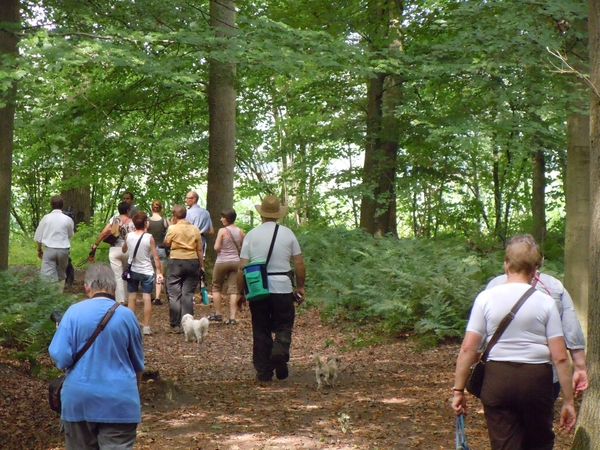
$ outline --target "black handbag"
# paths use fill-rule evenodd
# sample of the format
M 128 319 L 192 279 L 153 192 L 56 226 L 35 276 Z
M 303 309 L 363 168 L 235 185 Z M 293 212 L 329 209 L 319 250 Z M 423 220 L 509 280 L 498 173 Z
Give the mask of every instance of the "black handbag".
M 517 312 L 528 298 L 536 291 L 535 287 L 530 287 L 522 296 L 507 315 L 503 319 L 496 330 L 489 343 L 486 349 L 477 362 L 470 367 L 470 372 L 465 387 L 467 391 L 476 397 L 480 399 L 485 373 L 485 365 L 492 347 L 497 343 L 504 332 L 513 319 Z
M 51 381 L 48 388 L 49 394 L 49 403 L 51 410 L 60 414 L 62 409 L 61 394 L 62 386 L 63 386 L 66 375 L 61 375 Z M 102 330 L 103 330 L 119 305 L 116 301 L 115 304 L 108 310 L 92 335 L 81 350 L 76 355 L 72 365 L 68 370 L 71 370 L 78 361 L 86 352 Z
M 122 278 L 124 281 L 128 281 L 132 279 L 131 270 L 132 264 L 135 258 L 140 244 L 143 237 L 145 233 L 142 233 L 142 235 L 138 241 L 134 251 L 132 259 L 132 263 L 128 264 L 126 269 L 124 270 L 122 274 Z

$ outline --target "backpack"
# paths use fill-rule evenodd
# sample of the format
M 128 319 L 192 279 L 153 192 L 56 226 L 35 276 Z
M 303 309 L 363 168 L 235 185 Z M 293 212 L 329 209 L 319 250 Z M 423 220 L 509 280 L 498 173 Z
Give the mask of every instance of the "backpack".
M 110 229 L 106 232 L 104 237 L 103 237 L 102 241 L 112 246 L 116 243 L 119 237 L 125 238 L 124 237 L 128 231 L 122 226 L 129 222 L 129 218 L 122 224 L 120 220 L 117 215 L 115 216 L 111 225 Z

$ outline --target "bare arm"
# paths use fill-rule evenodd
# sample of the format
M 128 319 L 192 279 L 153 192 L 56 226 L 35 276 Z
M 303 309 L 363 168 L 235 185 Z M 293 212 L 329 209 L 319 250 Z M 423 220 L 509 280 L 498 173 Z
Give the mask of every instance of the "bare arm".
M 304 301 L 306 293 L 305 290 L 305 279 L 306 275 L 305 264 L 304 265 L 302 254 L 294 255 L 293 258 L 296 280 L 296 288 L 295 292 L 299 297 L 296 303 L 300 304 Z
M 226 228 L 222 228 L 218 231 L 217 236 L 215 242 L 214 249 L 217 253 L 220 252 L 223 238 L 225 233 L 227 232 Z
M 127 253 L 128 249 L 127 244 L 127 236 L 129 235 L 127 235 L 124 240 L 124 243 L 122 247 L 122 251 L 123 253 Z
M 561 419 L 560 424 L 567 432 L 571 432 L 575 425 L 576 421 L 576 416 L 574 407 L 573 384 L 567 352 L 563 336 L 548 339 L 548 346 L 550 350 L 553 363 L 558 375 L 563 397 L 563 403 L 561 411 Z
M 203 252 L 202 241 L 201 237 L 198 241 L 198 243 L 196 249 L 198 259 L 200 263 L 200 267 L 203 272 L 204 270 L 204 263 Z
M 575 396 L 577 396 L 579 392 L 586 390 L 589 386 L 587 372 L 585 354 L 585 349 L 580 349 L 574 350 L 570 350 L 571 358 L 573 362 L 573 380 L 575 392 Z
M 243 268 L 244 266 L 249 263 L 249 259 L 240 258 L 240 261 L 237 276 L 237 284 L 238 294 L 240 295 L 244 295 L 244 291 Z
M 163 276 L 162 275 L 162 267 L 156 248 L 155 241 L 152 235 L 150 237 L 150 245 L 151 251 L 153 255 L 154 260 L 157 273 L 157 281 L 162 281 Z
M 479 355 L 477 351 L 483 339 L 478 333 L 467 331 L 464 338 L 457 360 L 455 374 L 454 389 L 459 389 L 453 391 L 452 407 L 457 414 L 467 414 L 467 405 L 464 390 L 469 374 L 470 368 L 478 359 Z
M 92 248 L 96 248 L 102 241 L 103 236 L 105 235 L 110 228 L 111 226 L 110 222 L 106 224 L 106 225 L 97 237 L 95 242 L 92 246 Z

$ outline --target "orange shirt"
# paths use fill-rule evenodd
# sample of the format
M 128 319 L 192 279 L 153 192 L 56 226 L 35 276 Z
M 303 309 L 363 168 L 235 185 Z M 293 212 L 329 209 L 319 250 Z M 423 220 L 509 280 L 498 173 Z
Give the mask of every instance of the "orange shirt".
M 170 246 L 170 258 L 175 259 L 198 259 L 197 247 L 202 248 L 201 239 L 201 235 L 199 229 L 190 223 L 184 220 L 180 220 L 175 224 L 170 225 L 167 231 L 164 241 L 167 246 Z

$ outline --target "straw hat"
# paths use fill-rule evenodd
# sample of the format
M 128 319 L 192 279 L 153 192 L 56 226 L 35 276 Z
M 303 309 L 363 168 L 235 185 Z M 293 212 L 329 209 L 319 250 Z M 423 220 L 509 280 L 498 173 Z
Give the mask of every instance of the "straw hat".
M 286 206 L 281 206 L 279 200 L 276 196 L 272 195 L 265 196 L 260 205 L 255 205 L 255 207 L 258 212 L 262 217 L 273 218 L 277 219 L 283 217 L 287 213 L 288 207 Z

